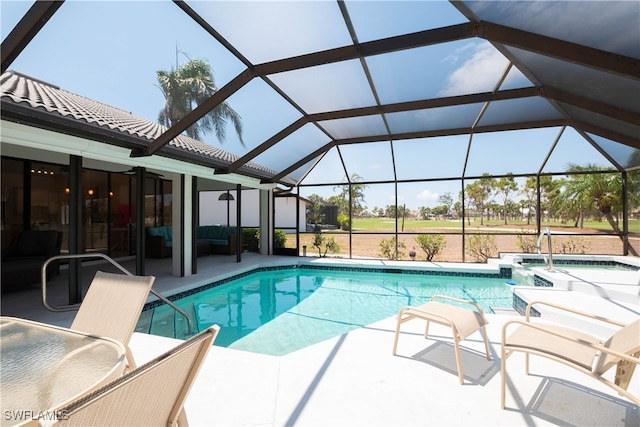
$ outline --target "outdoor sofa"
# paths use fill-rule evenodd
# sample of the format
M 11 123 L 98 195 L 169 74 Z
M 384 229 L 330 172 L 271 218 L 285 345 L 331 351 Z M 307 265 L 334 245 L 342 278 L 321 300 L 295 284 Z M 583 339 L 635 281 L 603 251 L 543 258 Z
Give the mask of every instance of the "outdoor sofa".
M 2 293 L 23 289 L 41 282 L 41 270 L 45 261 L 49 258 L 60 254 L 63 233 L 55 230 L 27 230 L 20 232 L 13 244 L 2 253 L 1 276 L 1 287 Z M 59 273 L 59 261 L 54 261 L 48 265 L 46 278 L 50 279 Z
M 197 238 L 197 256 L 212 254 L 234 254 L 237 250 L 237 244 L 236 240 L 237 228 L 234 226 L 210 225 L 197 226 L 196 238 Z M 173 232 L 171 226 L 147 227 L 146 256 L 154 258 L 164 258 L 172 255 L 173 239 Z

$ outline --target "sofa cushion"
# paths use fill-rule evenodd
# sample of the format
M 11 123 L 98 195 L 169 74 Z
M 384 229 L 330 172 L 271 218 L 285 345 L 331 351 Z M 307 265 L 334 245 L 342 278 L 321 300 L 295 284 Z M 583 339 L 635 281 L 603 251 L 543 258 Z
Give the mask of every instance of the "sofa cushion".
M 227 246 L 228 244 L 228 240 L 226 239 L 207 239 L 207 240 L 211 245 L 216 246 Z
M 149 235 L 152 236 L 156 237 L 159 236 L 164 236 L 164 232 L 161 229 L 161 227 L 149 227 L 148 230 Z
M 44 231 L 27 230 L 20 233 L 17 248 L 17 254 L 22 257 L 43 256 L 47 256 L 50 248 L 56 248 L 58 243 L 59 232 L 54 230 Z
M 223 238 L 223 227 L 219 226 L 209 226 L 207 232 L 207 238 L 210 239 L 219 239 Z
M 196 237 L 198 240 L 202 240 L 206 239 L 206 228 L 203 226 L 198 226 L 196 230 Z
M 200 239 L 205 239 L 209 240 L 214 239 L 220 239 L 224 238 L 222 231 L 223 227 L 210 225 L 208 226 L 199 226 L 197 232 L 197 237 Z

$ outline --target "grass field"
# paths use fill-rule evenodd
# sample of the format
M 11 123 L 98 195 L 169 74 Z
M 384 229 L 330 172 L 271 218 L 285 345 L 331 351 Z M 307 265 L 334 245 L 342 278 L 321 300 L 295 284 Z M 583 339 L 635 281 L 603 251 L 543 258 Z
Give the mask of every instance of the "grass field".
M 405 219 L 404 224 L 402 220 L 398 221 L 398 231 L 402 233 L 404 225 L 404 232 L 418 232 L 424 230 L 443 229 L 447 229 L 453 232 L 456 230 L 462 230 L 462 222 L 459 220 L 427 220 Z M 353 231 L 376 232 L 374 231 L 391 232 L 395 232 L 395 223 L 394 219 L 388 218 L 355 218 L 353 221 Z M 465 228 L 473 228 L 484 227 L 489 229 L 496 228 L 506 228 L 518 230 L 522 229 L 535 230 L 536 228 L 535 221 L 528 225 L 526 221 L 509 221 L 506 226 L 503 220 L 484 220 L 481 227 L 479 219 L 465 224 Z M 571 228 L 577 233 L 581 233 L 600 232 L 609 233 L 613 231 L 610 225 L 605 221 L 585 221 L 583 229 L 572 227 L 572 225 L 555 222 L 543 222 L 542 227 L 546 226 L 550 228 L 555 228 L 559 227 L 564 229 Z M 629 232 L 633 234 L 640 234 L 640 219 L 629 220 Z
M 395 222 L 388 218 L 355 218 L 353 224 L 353 233 L 341 230 L 328 230 L 322 233 L 327 238 L 333 238 L 340 247 L 335 254 L 327 253 L 328 256 L 348 256 L 368 258 L 382 258 L 381 241 L 393 238 L 396 230 Z M 623 255 L 623 246 L 620 238 L 612 234 L 612 229 L 607 222 L 586 221 L 583 228 L 578 228 L 555 222 L 542 223 L 551 229 L 553 235 L 554 253 L 569 247 L 577 248 L 585 253 L 603 255 Z M 399 241 L 405 245 L 398 259 L 408 259 L 408 250 L 417 245 L 415 238 L 418 233 L 436 233 L 445 235 L 446 247 L 436 256 L 435 261 L 465 262 L 475 262 L 463 253 L 462 226 L 461 221 L 445 220 L 418 220 L 412 219 L 404 221 L 404 230 L 400 221 L 398 225 Z M 535 223 L 527 225 L 526 221 L 515 221 L 504 225 L 504 221 L 489 221 L 485 220 L 481 227 L 479 220 L 465 225 L 465 232 L 472 234 L 477 232 L 495 234 L 497 247 L 496 257 L 499 253 L 522 252 L 517 236 L 523 229 L 528 231 L 533 235 L 529 239 L 535 239 L 536 227 Z M 640 252 L 640 220 L 632 220 L 629 225 L 629 241 L 636 252 Z M 307 255 L 318 256 L 318 249 L 313 247 L 313 233 L 300 234 L 300 248 L 307 245 Z M 296 247 L 295 235 L 288 234 L 286 247 Z M 418 260 L 424 256 L 417 247 Z

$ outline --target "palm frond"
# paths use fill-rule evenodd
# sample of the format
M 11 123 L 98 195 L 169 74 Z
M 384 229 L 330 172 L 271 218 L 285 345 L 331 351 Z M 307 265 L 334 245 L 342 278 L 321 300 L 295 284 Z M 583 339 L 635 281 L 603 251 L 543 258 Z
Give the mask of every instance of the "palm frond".
M 190 59 L 187 63 L 169 71 L 157 70 L 158 84 L 165 98 L 165 106 L 159 114 L 158 123 L 165 125 L 173 125 L 191 111 L 215 94 L 217 90 L 211 67 L 207 61 L 202 59 Z M 242 136 L 243 127 L 240 115 L 224 102 L 205 114 L 201 119 L 186 130 L 186 134 L 191 137 L 197 139 L 209 132 L 214 132 L 219 141 L 223 143 L 226 136 L 226 125 L 231 121 L 243 147 L 245 145 Z

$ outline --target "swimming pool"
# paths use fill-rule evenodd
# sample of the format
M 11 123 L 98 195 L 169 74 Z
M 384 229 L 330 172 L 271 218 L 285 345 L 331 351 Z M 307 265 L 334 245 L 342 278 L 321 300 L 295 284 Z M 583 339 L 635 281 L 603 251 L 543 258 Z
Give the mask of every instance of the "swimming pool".
M 190 315 L 199 331 L 214 323 L 222 327 L 214 345 L 273 355 L 282 355 L 342 334 L 394 315 L 402 305 L 417 305 L 427 302 L 432 295 L 444 294 L 474 301 L 487 312 L 491 312 L 491 307 L 512 307 L 512 294 L 503 277 L 477 277 L 342 270 L 311 269 L 302 267 L 256 272 L 175 300 L 176 304 Z M 149 323 L 148 332 L 157 335 L 183 338 L 186 334 L 186 322 L 167 306 L 161 305 L 144 313 L 142 323 Z

